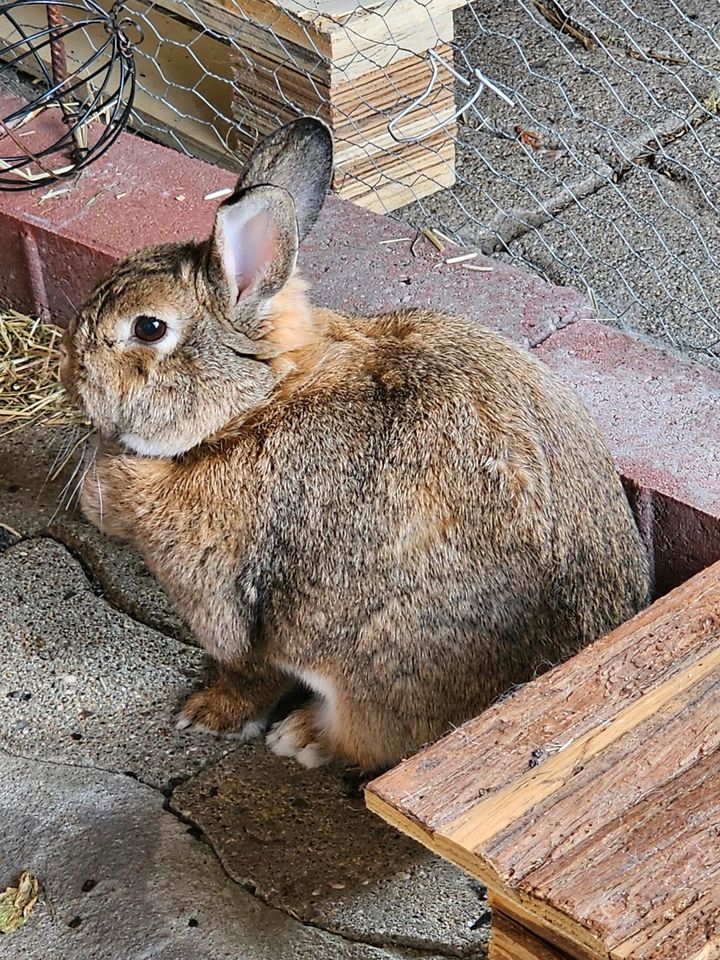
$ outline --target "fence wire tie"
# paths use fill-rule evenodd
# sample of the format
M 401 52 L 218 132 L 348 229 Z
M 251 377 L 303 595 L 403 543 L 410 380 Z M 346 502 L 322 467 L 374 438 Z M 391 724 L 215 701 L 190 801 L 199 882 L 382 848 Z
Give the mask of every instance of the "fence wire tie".
M 449 116 L 423 132 L 414 136 L 403 134 L 396 129 L 402 120 L 421 106 L 433 91 L 438 77 L 438 64 L 442 64 L 448 72 L 466 87 L 471 87 L 471 81 L 459 73 L 456 69 L 434 50 L 430 48 L 428 55 L 432 74 L 425 90 L 393 119 L 387 124 L 387 130 L 396 143 L 415 143 L 427 138 L 452 123 L 478 100 L 486 88 L 511 106 L 515 106 L 514 101 L 476 67 L 473 71 L 474 76 L 478 83 L 477 88 L 469 99 Z

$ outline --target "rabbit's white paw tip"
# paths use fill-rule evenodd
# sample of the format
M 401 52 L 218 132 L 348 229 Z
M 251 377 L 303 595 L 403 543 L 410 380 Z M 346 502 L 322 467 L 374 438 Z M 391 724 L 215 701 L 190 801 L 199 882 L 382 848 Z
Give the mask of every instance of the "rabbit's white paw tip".
M 267 727 L 267 718 L 257 719 L 246 723 L 239 733 L 233 735 L 243 742 L 254 740 L 261 736 Z
M 329 758 L 320 744 L 312 740 L 308 741 L 308 732 L 299 711 L 295 711 L 283 720 L 273 725 L 266 737 L 266 744 L 273 753 L 282 757 L 290 757 L 296 759 L 298 763 L 307 768 L 315 768 L 321 766 L 327 762 Z

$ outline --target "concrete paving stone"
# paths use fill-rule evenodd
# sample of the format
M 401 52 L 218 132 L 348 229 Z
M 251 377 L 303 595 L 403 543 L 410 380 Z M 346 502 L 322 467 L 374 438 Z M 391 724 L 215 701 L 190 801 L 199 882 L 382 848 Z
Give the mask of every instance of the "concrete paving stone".
M 535 354 L 577 391 L 600 427 L 621 473 L 639 487 L 691 507 L 701 517 L 720 518 L 720 373 L 705 366 L 660 350 L 636 336 L 626 334 L 599 323 L 579 323 L 557 333 L 538 348 Z
M 341 770 L 331 768 L 309 771 L 270 755 L 263 745 L 247 745 L 175 789 L 170 799 L 171 807 L 198 825 L 216 850 L 227 872 L 268 903 L 289 912 L 301 920 L 364 942 L 393 943 L 455 956 L 485 956 L 489 918 L 484 891 L 459 870 L 424 851 L 417 843 L 399 834 L 365 809 L 362 798 Z
M 526 346 L 531 346 L 543 340 L 555 330 L 589 315 L 590 307 L 585 297 L 575 289 L 556 287 L 514 266 L 493 261 L 476 260 L 474 264 L 490 266 L 492 272 L 482 273 L 465 270 L 461 265 L 447 265 L 444 260 L 464 251 L 448 246 L 442 256 L 424 238 L 414 247 L 415 233 L 412 227 L 369 213 L 343 201 L 330 197 L 318 223 L 303 245 L 300 258 L 301 273 L 309 282 L 312 302 L 341 312 L 362 314 L 408 307 L 429 307 L 446 312 L 466 315 Z M 384 241 L 404 238 L 403 242 L 384 245 Z
M 34 872 L 42 885 L 41 898 L 28 922 L 15 933 L 0 939 L 0 957 L 18 960 L 291 960 L 410 960 L 410 953 L 352 943 L 304 925 L 279 911 L 272 910 L 228 878 L 208 845 L 195 839 L 188 827 L 163 808 L 162 797 L 155 791 L 126 777 L 93 770 L 13 758 L 0 751 L 0 888 L 13 882 L 24 868 Z
M 66 454 L 86 432 L 81 428 L 48 428 L 30 426 L 8 434 L 0 433 L 0 521 L 25 536 L 40 533 L 47 534 L 65 543 L 91 573 L 96 587 L 110 603 L 146 625 L 188 643 L 194 643 L 192 636 L 176 613 L 163 589 L 151 575 L 139 555 L 127 545 L 112 542 L 80 517 L 73 500 L 66 509 L 63 488 L 70 481 L 70 493 L 73 488 L 72 477 L 74 466 L 82 455 L 79 449 L 57 479 L 48 481 L 56 460 L 61 463 Z M 0 527 L 0 549 L 11 541 Z
M 205 658 L 200 651 L 150 629 L 114 609 L 95 594 L 80 565 L 63 546 L 50 539 L 40 538 L 17 542 L 0 554 L 0 644 L 4 650 L 0 692 L 0 745 L 13 753 L 78 765 L 91 764 L 115 771 L 130 772 L 144 782 L 165 786 L 194 773 L 232 748 L 234 742 L 174 730 L 174 713 L 186 695 L 205 678 Z
M 720 223 L 716 213 L 683 185 L 651 170 L 636 170 L 617 187 L 608 187 L 559 215 L 557 219 L 513 244 L 512 251 L 545 270 L 557 283 L 574 283 L 580 273 L 595 294 L 601 319 L 611 324 L 662 339 L 683 350 L 712 350 L 720 357 L 720 317 L 717 252 L 720 247 Z
M 614 48 L 588 50 L 551 27 L 528 0 L 514 4 L 493 0 L 489 3 L 468 5 L 456 13 L 456 66 L 469 77 L 476 66 L 512 98 L 511 106 L 487 89 L 457 129 L 457 185 L 399 213 L 414 223 L 427 216 L 443 229 L 451 228 L 489 253 L 497 241 L 496 232 L 515 220 L 521 224 L 550 201 L 564 184 L 575 192 L 589 178 L 607 182 L 619 157 L 636 155 L 636 144 L 651 137 L 654 129 L 680 122 L 691 107 L 716 89 L 708 71 L 692 65 L 674 67 L 630 57 Z M 572 15 L 602 36 L 622 36 L 622 25 L 647 49 L 678 51 L 673 42 L 684 47 L 698 60 L 717 60 L 710 38 L 680 17 L 665 0 L 644 11 L 646 20 L 630 14 L 622 0 L 611 0 L 601 5 L 604 17 L 589 3 L 574 4 Z M 541 149 L 519 143 L 516 128 L 538 135 Z M 468 99 L 469 91 L 457 85 L 458 102 Z

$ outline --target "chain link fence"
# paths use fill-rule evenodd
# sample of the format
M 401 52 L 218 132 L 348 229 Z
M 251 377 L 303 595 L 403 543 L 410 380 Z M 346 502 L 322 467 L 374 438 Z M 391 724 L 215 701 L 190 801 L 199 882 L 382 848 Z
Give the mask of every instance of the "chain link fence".
M 137 48 L 138 86 L 134 126 L 149 136 L 233 168 L 255 141 L 279 123 L 305 112 L 322 116 L 334 130 L 338 151 L 337 191 L 347 199 L 442 233 L 465 248 L 523 265 L 554 282 L 584 288 L 601 320 L 658 337 L 704 358 L 720 359 L 720 82 L 720 5 L 714 0 L 485 0 L 364 0 L 149 0 L 128 0 L 125 11 L 142 27 L 143 39 Z M 99 40 L 86 36 L 90 49 Z

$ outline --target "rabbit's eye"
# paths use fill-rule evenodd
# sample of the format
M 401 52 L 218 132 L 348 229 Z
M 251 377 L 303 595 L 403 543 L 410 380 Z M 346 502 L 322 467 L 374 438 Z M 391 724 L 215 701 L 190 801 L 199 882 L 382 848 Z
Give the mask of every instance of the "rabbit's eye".
M 167 324 L 163 321 L 153 317 L 147 316 L 141 316 L 136 319 L 134 330 L 134 334 L 136 338 L 144 342 L 155 342 L 161 339 L 165 334 L 167 330 Z

